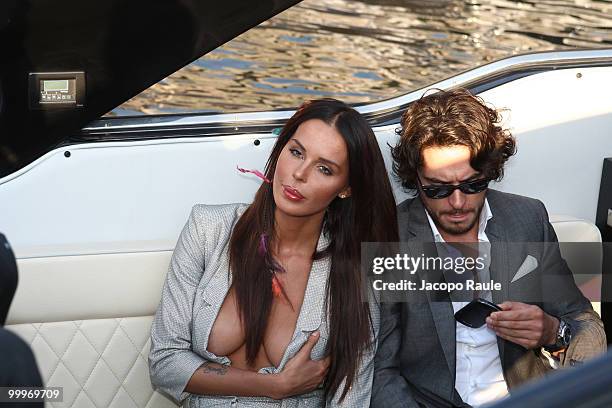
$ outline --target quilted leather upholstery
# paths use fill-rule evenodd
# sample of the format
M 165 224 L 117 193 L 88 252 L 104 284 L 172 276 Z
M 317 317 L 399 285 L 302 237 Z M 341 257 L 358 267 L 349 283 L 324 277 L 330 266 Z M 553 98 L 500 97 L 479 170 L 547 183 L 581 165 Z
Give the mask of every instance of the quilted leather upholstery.
M 174 403 L 161 394 L 154 392 L 149 381 L 147 360 L 150 344 L 149 336 L 152 316 L 134 317 L 10 325 L 6 327 L 20 336 L 31 345 L 39 366 L 45 385 L 64 387 L 63 403 L 47 403 L 47 407 L 121 408 L 142 407 L 150 408 L 177 407 Z
M 38 363 L 45 385 L 64 387 L 64 398 L 62 403 L 47 403 L 47 407 L 86 408 L 172 408 L 177 407 L 171 400 L 153 390 L 149 379 L 147 359 L 150 346 L 150 328 L 153 316 L 71 320 L 75 316 L 89 316 L 103 313 L 107 316 L 149 314 L 153 312 L 158 303 L 171 251 L 157 253 L 112 255 L 96 255 L 95 262 L 85 257 L 55 257 L 43 259 L 20 260 L 20 284 L 22 292 L 18 293 L 8 320 L 19 324 L 6 325 L 31 345 Z M 560 216 L 550 216 L 560 241 L 602 242 L 595 226 L 587 222 Z M 87 295 L 88 303 L 69 302 L 75 291 L 89 285 Z M 67 321 L 38 323 L 19 323 L 58 317 Z M 128 287 L 128 292 L 118 294 L 116 286 Z M 49 287 L 54 288 L 44 296 L 40 296 L 41 291 Z

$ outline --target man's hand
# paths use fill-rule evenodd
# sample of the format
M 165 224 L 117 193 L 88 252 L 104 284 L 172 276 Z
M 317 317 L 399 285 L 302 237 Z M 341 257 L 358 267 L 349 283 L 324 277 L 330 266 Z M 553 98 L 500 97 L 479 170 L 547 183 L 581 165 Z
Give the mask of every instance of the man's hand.
M 324 380 L 329 368 L 330 360 L 330 356 L 320 360 L 311 360 L 311 352 L 319 339 L 320 335 L 319 332 L 313 332 L 298 353 L 287 362 L 282 372 L 278 376 L 278 386 L 277 393 L 272 397 L 276 399 L 283 399 L 294 395 L 307 393 L 316 389 Z
M 495 331 L 496 335 L 504 339 L 520 345 L 528 349 L 534 349 L 543 346 L 556 343 L 556 337 L 559 325 L 558 319 L 545 313 L 540 307 L 523 303 L 507 301 L 499 305 L 502 311 L 492 313 L 486 320 L 488 327 Z

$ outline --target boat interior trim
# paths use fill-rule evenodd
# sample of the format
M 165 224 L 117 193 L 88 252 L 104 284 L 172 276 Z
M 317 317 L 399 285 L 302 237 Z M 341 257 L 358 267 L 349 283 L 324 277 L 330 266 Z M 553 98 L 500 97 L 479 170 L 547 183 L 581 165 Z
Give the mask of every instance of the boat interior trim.
M 493 62 L 467 71 L 452 77 L 397 97 L 356 107 L 368 120 L 372 126 L 379 126 L 398 123 L 402 112 L 409 104 L 418 99 L 429 89 L 447 89 L 457 87 L 467 88 L 477 94 L 515 80 L 538 73 L 555 70 L 585 67 L 612 66 L 612 48 L 606 49 L 542 52 L 514 56 Z M 154 115 L 112 118 L 102 118 L 93 122 L 72 138 L 73 142 L 121 140 L 131 140 L 149 138 L 171 137 L 177 130 L 181 130 L 181 136 L 213 136 L 252 133 L 268 133 L 279 126 L 293 114 L 294 109 L 270 111 L 214 114 L 186 114 Z

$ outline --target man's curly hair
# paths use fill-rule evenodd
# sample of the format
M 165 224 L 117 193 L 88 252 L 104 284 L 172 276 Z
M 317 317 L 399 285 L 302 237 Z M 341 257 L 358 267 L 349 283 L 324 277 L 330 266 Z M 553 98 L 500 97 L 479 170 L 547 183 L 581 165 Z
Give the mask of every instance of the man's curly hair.
M 405 189 L 412 190 L 417 189 L 417 171 L 422 165 L 422 152 L 424 148 L 435 146 L 443 147 L 457 145 L 467 146 L 471 153 L 470 165 L 489 180 L 499 181 L 503 178 L 505 162 L 516 153 L 515 139 L 510 133 L 499 126 L 500 116 L 496 110 L 486 106 L 482 99 L 473 95 L 465 89 L 458 88 L 447 91 L 438 90 L 436 93 L 425 95 L 411 105 L 402 116 L 401 125 L 397 132 L 400 137 L 396 146 L 391 149 L 393 160 L 393 171 Z

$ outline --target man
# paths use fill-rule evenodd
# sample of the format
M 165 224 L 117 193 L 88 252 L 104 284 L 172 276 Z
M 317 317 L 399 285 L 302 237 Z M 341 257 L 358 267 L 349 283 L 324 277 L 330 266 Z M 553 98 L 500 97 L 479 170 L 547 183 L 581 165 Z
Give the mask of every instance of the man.
M 497 303 L 502 310 L 489 315 L 483 327 L 471 328 L 455 320 L 454 313 L 467 305 L 466 299 L 454 299 L 454 293 L 429 293 L 419 301 L 398 302 L 384 304 L 375 369 L 372 402 L 373 408 L 478 406 L 503 397 L 514 387 L 560 366 L 578 364 L 586 358 L 604 351 L 606 342 L 602 323 L 587 300 L 576 287 L 571 274 L 560 254 L 556 237 L 543 204 L 537 200 L 488 189 L 488 182 L 502 179 L 504 163 L 516 152 L 514 138 L 500 127 L 498 113 L 465 90 L 452 90 L 428 95 L 415 102 L 402 117 L 400 139 L 393 150 L 394 170 L 405 188 L 417 191 L 417 196 L 400 204 L 398 208 L 400 240 L 410 243 L 458 243 L 479 245 L 475 251 L 491 261 L 481 272 L 493 281 L 502 283 L 503 290 L 481 290 L 477 296 Z M 530 245 L 512 243 L 543 243 L 537 251 Z M 446 271 L 442 280 L 454 279 Z

